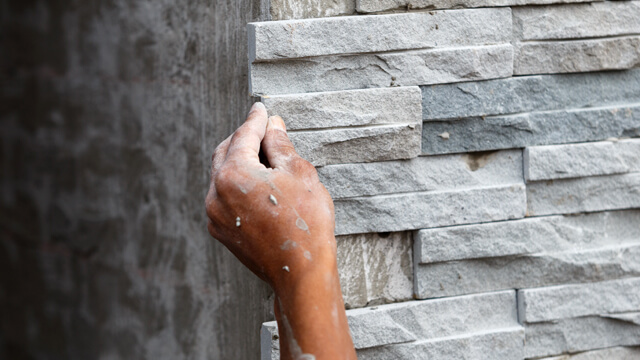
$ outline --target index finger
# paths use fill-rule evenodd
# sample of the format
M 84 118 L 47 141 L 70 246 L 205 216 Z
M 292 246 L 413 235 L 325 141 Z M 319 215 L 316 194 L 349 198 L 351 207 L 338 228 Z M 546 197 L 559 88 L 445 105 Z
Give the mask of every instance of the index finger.
M 260 150 L 261 143 L 265 135 L 268 118 L 267 111 L 264 105 L 260 102 L 256 102 L 252 107 L 248 116 L 244 124 L 239 127 L 233 135 L 230 141 L 227 153 L 227 160 L 235 159 L 245 162 L 254 162 L 256 165 L 260 163 L 258 155 Z

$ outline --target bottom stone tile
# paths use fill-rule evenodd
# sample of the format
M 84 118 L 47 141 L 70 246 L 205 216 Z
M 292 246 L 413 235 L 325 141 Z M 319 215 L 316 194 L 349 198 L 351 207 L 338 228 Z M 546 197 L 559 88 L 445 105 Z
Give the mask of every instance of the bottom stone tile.
M 538 360 L 635 360 L 640 359 L 640 347 L 615 347 L 604 349 L 589 351 L 574 354 L 570 354 L 553 357 L 544 358 Z

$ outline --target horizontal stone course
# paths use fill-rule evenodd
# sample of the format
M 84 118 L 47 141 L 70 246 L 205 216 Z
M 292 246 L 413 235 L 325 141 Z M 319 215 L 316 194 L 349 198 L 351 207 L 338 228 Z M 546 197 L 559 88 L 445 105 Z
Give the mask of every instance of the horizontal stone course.
M 489 356 L 493 360 L 523 360 L 524 352 L 523 344 L 524 330 L 520 327 L 512 327 L 506 329 L 477 333 L 441 339 L 429 340 L 388 346 L 372 349 L 365 349 L 357 352 L 358 360 L 382 360 L 395 359 L 412 360 L 435 359 L 450 359 L 483 360 Z
M 255 95 L 269 95 L 371 88 L 436 84 L 507 77 L 513 75 L 513 49 L 511 44 L 465 47 L 356 55 L 340 55 L 271 62 L 253 63 L 250 68 L 250 92 Z
M 583 214 L 575 216 L 549 216 L 491 223 L 456 226 L 415 231 L 414 240 L 415 264 L 426 264 L 446 261 L 531 254 L 545 252 L 554 252 L 591 249 L 633 242 L 640 237 L 640 210 L 617 211 Z
M 577 144 L 527 147 L 524 151 L 524 173 L 526 181 L 534 181 L 616 174 L 632 172 L 640 172 L 640 139 Z
M 423 191 L 448 190 L 511 184 L 522 182 L 522 150 L 506 150 L 489 153 L 419 157 L 414 159 L 371 163 L 330 165 L 317 169 L 321 181 L 329 191 L 333 199 L 375 195 Z
M 560 41 L 527 42 L 519 43 L 515 48 L 513 75 L 544 74 L 631 69 L 640 65 L 640 36 L 626 36 L 622 37 L 584 40 Z
M 267 0 L 262 2 L 267 2 L 270 8 L 269 10 L 271 18 L 268 20 L 279 20 L 294 19 L 313 18 L 346 15 L 350 15 L 355 13 L 355 0 Z
M 522 40 L 569 39 L 601 37 L 634 34 L 640 34 L 640 3 L 636 1 L 609 1 L 597 3 L 573 4 L 546 6 L 518 7 L 513 8 L 514 32 L 517 39 Z
M 330 164 L 353 163 L 415 158 L 420 154 L 421 130 L 421 123 L 414 124 L 385 125 L 372 127 L 360 127 L 325 130 L 293 132 L 289 132 L 289 137 L 299 155 L 317 167 Z
M 526 147 L 529 146 L 574 143 L 592 141 L 600 141 L 611 138 L 640 136 L 640 104 L 628 105 L 528 113 L 513 115 L 463 119 L 449 121 L 423 122 L 422 152 L 429 155 Z M 447 133 L 447 138 L 442 137 L 442 133 Z
M 593 282 L 640 276 L 640 246 L 636 238 L 636 243 L 612 246 L 595 249 L 569 251 L 554 253 L 542 253 L 530 255 L 513 256 L 445 262 L 426 265 L 417 265 L 414 261 L 414 290 L 417 298 L 429 298 L 467 294 L 496 290 L 516 288 L 520 289 L 563 284 Z
M 398 9 L 446 9 L 464 7 L 464 8 L 487 7 L 509 6 L 530 5 L 536 5 L 558 3 L 586 2 L 588 0 L 357 0 L 357 11 L 361 13 L 368 13 L 379 12 Z
M 532 289 L 518 290 L 518 301 L 519 321 L 529 323 L 540 322 L 593 315 L 599 315 L 626 312 L 640 311 L 640 278 L 625 279 L 585 284 L 574 284 Z
M 470 343 L 487 346 L 496 342 L 482 340 L 486 336 L 508 345 L 504 351 L 522 351 L 523 330 L 517 322 L 515 290 L 505 291 L 458 297 L 425 301 L 412 301 L 369 308 L 356 309 L 346 311 L 352 337 L 359 356 L 376 356 L 381 346 L 414 342 L 420 349 L 425 341 L 432 341 L 438 349 L 433 351 L 441 351 L 439 341 L 450 341 L 447 346 L 465 348 Z M 271 356 L 279 350 L 276 321 L 263 324 L 261 335 L 263 359 L 271 359 L 264 354 Z M 364 349 L 372 349 L 372 352 L 360 351 Z M 506 338 L 498 334 L 506 333 Z M 515 345 L 519 342 L 519 349 Z
M 461 190 L 410 193 L 334 200 L 336 219 L 336 227 L 335 231 L 336 235 L 357 233 L 398 231 L 482 222 L 486 222 L 520 218 L 524 217 L 525 191 L 523 184 L 476 188 Z
M 528 216 L 540 215 L 563 214 L 619 209 L 636 208 L 640 207 L 640 173 L 630 173 L 632 174 L 615 175 L 570 179 L 528 183 L 527 188 L 527 212 Z
M 415 124 L 421 122 L 421 93 L 419 87 L 397 87 L 395 88 L 381 88 L 314 93 L 267 96 L 263 96 L 261 100 L 267 108 L 270 115 L 278 115 L 282 117 L 286 124 L 288 130 L 303 130 L 339 127 L 409 123 Z
M 625 71 L 590 73 L 542 75 L 525 76 L 483 81 L 421 86 L 423 97 L 423 120 L 443 120 L 470 117 L 475 117 L 561 109 L 575 109 L 589 107 L 599 107 L 609 104 L 640 103 L 640 68 Z
M 583 317 L 525 325 L 525 357 L 532 358 L 555 355 L 618 346 L 631 346 L 640 345 L 640 326 L 628 322 L 600 317 Z
M 253 23 L 248 24 L 249 40 L 249 57 L 250 63 L 262 61 L 344 54 L 367 53 L 468 46 L 508 43 L 511 39 L 512 25 L 511 8 L 495 8 L 490 9 L 456 10 L 374 16 L 358 16 L 303 20 L 276 21 Z
M 539 360 L 636 360 L 640 358 L 640 347 L 611 347 L 613 348 L 608 348 L 589 351 L 582 352 L 574 354 L 557 356 L 541 359 Z
M 407 232 L 387 234 L 364 234 L 341 236 L 337 236 L 337 257 L 340 280 L 344 300 L 346 308 L 355 308 L 394 302 L 411 300 L 413 293 L 413 272 L 411 248 L 412 246 L 411 233 Z

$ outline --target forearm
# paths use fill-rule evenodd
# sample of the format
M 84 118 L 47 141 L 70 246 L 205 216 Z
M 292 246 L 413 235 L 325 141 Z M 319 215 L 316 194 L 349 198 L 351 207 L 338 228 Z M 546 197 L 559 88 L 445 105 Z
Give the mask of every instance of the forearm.
M 281 358 L 285 360 L 313 359 L 317 360 L 328 359 L 356 359 L 355 353 L 349 330 L 335 262 L 325 270 L 320 269 L 304 274 L 290 274 L 296 277 L 294 282 L 276 288 L 276 294 L 274 307 L 279 329 Z

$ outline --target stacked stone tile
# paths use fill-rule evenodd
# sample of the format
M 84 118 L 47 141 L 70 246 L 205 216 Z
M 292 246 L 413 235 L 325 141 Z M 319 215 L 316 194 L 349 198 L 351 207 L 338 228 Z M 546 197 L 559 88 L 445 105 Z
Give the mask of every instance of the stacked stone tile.
M 268 5 L 274 21 L 249 24 L 250 83 L 253 95 L 260 97 L 271 113 L 283 116 L 297 151 L 316 166 L 320 177 L 334 199 L 340 275 L 352 333 L 360 359 L 635 359 L 640 357 L 640 68 L 640 20 L 640 1 L 492 0 L 361 0 L 317 1 L 306 7 L 288 0 L 271 1 Z M 263 359 L 278 359 L 277 325 L 265 322 L 262 331 Z

